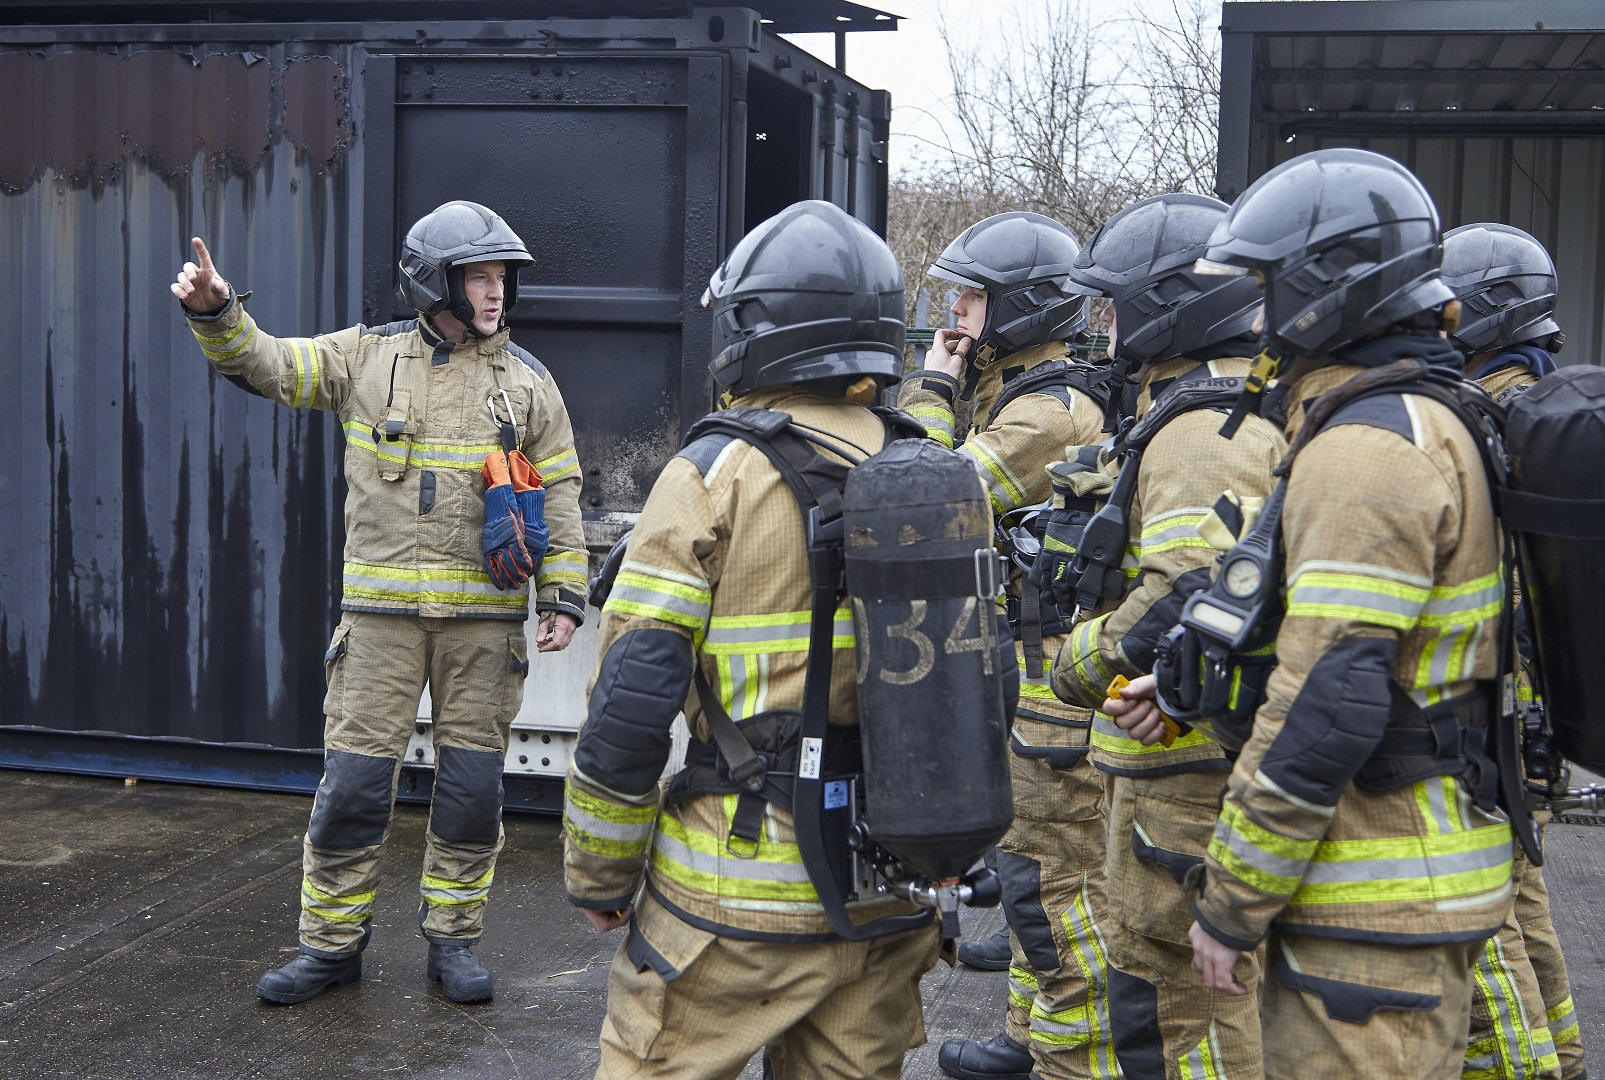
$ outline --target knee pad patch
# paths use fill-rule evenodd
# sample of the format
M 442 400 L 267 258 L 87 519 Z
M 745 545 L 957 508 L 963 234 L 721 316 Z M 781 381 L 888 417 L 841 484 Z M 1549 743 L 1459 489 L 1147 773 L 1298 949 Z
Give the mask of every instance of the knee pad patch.
M 1004 914 L 1030 964 L 1036 971 L 1053 971 L 1059 967 L 1060 961 L 1050 921 L 1041 899 L 1041 868 L 1038 862 L 1013 852 L 998 849 L 996 853 L 996 869 L 1002 886 Z
M 1108 971 L 1109 981 L 1109 1012 L 1113 1035 L 1116 1058 L 1124 1075 L 1132 1080 L 1164 1080 L 1166 1073 L 1163 1039 L 1160 1031 L 1157 988 L 1151 983 L 1111 966 Z
M 393 778 L 398 764 L 397 760 L 330 749 L 325 753 L 325 770 L 317 790 L 307 836 L 314 848 L 345 850 L 377 846 L 381 843 L 390 817 Z
M 475 751 L 453 746 L 441 746 L 436 755 L 437 768 L 430 818 L 430 830 L 440 839 L 449 843 L 494 845 L 498 839 L 503 798 L 502 775 L 505 764 L 504 755 L 491 751 Z

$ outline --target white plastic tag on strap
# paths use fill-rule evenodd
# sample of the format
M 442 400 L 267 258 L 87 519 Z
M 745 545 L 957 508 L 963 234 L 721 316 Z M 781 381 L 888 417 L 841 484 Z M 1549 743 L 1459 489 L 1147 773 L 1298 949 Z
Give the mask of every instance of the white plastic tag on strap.
M 801 740 L 800 760 L 798 769 L 800 777 L 806 779 L 816 779 L 820 776 L 822 759 L 822 740 L 818 738 L 805 738 Z

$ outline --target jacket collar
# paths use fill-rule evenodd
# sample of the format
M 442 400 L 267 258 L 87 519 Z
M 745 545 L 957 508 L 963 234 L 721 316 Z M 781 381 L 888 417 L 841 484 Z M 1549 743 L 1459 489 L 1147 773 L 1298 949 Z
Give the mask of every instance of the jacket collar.
M 473 359 L 488 359 L 504 350 L 510 338 L 510 330 L 504 326 L 495 334 L 485 338 L 470 335 L 462 343 L 452 343 L 443 338 L 435 329 L 428 318 L 420 315 L 418 322 L 419 333 L 426 349 L 435 357 L 435 363 L 443 363 L 454 357 L 460 360 Z

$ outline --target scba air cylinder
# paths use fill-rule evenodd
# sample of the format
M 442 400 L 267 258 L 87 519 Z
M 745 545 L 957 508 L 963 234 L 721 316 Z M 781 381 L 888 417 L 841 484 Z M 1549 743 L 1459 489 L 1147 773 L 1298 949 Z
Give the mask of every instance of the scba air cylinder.
M 844 500 L 846 579 L 854 610 L 858 691 L 865 775 L 865 821 L 871 838 L 911 868 L 938 882 L 960 876 L 1003 836 L 1012 820 L 1004 681 L 1014 679 L 1015 649 L 997 601 L 1001 570 L 992 549 L 990 507 L 973 463 L 925 439 L 896 441 L 849 473 Z

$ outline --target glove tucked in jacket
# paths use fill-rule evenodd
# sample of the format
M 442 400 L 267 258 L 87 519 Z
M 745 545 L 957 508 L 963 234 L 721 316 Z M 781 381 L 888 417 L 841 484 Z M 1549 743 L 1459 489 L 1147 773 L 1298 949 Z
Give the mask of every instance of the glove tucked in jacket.
M 532 579 L 538 574 L 545 554 L 549 549 L 549 532 L 544 513 L 546 493 L 543 487 L 541 475 L 522 453 L 515 450 L 508 456 L 509 474 L 522 519 L 524 544 L 534 566 L 529 575 Z
M 505 591 L 519 588 L 533 575 L 537 561 L 526 545 L 524 520 L 512 482 L 508 455 L 499 451 L 487 456 L 481 471 L 488 485 L 484 494 L 485 522 L 482 534 L 482 550 L 487 571 L 496 587 Z

